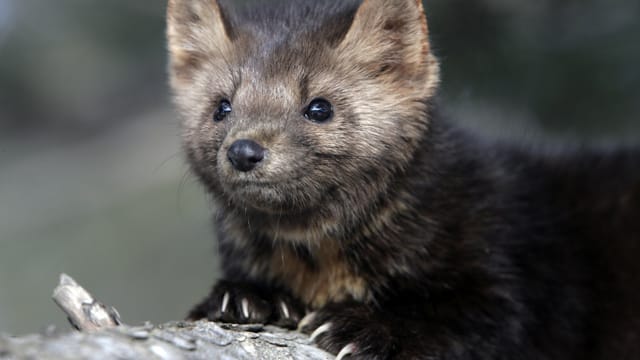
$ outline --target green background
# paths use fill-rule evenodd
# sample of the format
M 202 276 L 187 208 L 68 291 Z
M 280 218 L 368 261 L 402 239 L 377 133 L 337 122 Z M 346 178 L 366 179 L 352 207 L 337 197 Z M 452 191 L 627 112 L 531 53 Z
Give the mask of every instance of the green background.
M 189 307 L 207 292 L 216 275 L 211 210 L 205 194 L 184 163 L 180 150 L 179 127 L 168 96 L 164 34 L 165 1 L 93 0 L 0 0 L 0 332 L 19 334 L 36 331 L 51 323 L 66 327 L 64 317 L 49 299 L 59 273 L 68 272 L 103 301 L 117 307 L 126 323 L 181 319 Z M 583 141 L 614 144 L 640 141 L 640 3 L 630 0 L 429 0 L 426 4 L 434 49 L 443 63 L 442 100 L 445 114 L 482 134 L 528 142 L 573 143 Z

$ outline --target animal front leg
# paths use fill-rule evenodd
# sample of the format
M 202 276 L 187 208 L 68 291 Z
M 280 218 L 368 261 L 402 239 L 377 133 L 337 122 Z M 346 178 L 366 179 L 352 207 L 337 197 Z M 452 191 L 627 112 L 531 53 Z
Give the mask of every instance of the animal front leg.
M 278 325 L 287 328 L 295 328 L 304 314 L 303 306 L 284 290 L 262 286 L 249 282 L 235 282 L 222 280 L 218 282 L 207 297 L 190 311 L 187 319 L 196 320 L 205 318 L 212 321 L 243 324 L 254 323 Z
M 456 307 L 443 306 L 436 308 L 426 305 L 426 301 L 407 304 L 401 301 L 390 305 L 371 306 L 355 302 L 347 302 L 330 304 L 306 316 L 300 323 L 300 329 L 311 336 L 313 341 L 321 348 L 333 354 L 337 355 L 337 359 L 370 359 L 377 360 L 400 359 L 459 360 L 475 359 L 479 360 L 512 359 L 540 359 L 533 356 L 521 356 L 526 353 L 517 336 L 509 332 L 502 322 L 508 319 L 497 312 L 495 317 L 469 309 L 468 314 Z
M 327 305 L 318 311 L 308 314 L 300 323 L 300 329 L 304 332 L 310 334 L 312 339 L 320 348 L 337 355 L 337 359 L 347 358 L 352 359 L 391 359 L 398 352 L 400 343 L 397 336 L 388 322 L 384 321 L 374 309 L 363 304 L 348 302 L 350 303 L 339 303 Z

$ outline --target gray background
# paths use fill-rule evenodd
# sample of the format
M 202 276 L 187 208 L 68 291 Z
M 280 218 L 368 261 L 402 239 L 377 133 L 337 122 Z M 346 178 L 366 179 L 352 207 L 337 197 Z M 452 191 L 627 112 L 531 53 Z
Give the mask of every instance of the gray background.
M 186 167 L 179 149 L 179 127 L 170 105 L 165 77 L 164 13 L 165 1 L 93 0 L 0 0 L 0 331 L 16 334 L 35 331 L 51 323 L 65 325 L 65 319 L 48 298 L 60 272 L 67 272 L 89 288 L 95 295 L 118 308 L 127 323 L 181 319 L 189 307 L 206 293 L 216 275 L 212 229 L 209 220 L 211 211 L 206 196 Z M 581 141 L 615 144 L 640 141 L 640 4 L 634 0 L 431 0 L 426 2 L 434 47 L 443 62 L 444 80 L 442 99 L 448 116 L 483 134 L 530 142 L 552 141 L 560 144 Z

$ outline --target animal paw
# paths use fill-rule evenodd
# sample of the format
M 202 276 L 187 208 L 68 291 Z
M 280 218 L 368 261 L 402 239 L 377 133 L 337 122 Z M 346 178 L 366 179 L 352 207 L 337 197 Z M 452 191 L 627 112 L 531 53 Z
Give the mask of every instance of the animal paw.
M 363 304 L 351 303 L 341 303 L 328 305 L 316 312 L 308 314 L 299 324 L 300 330 L 311 335 L 311 339 L 321 348 L 329 352 L 337 355 L 336 360 L 349 359 L 390 359 L 397 350 L 397 343 L 390 328 L 385 324 L 383 319 L 372 309 Z
M 262 288 L 251 284 L 221 281 L 216 284 L 208 297 L 192 309 L 188 316 L 189 321 L 205 318 L 212 321 L 218 321 L 230 323 L 247 324 L 257 323 L 278 325 L 287 328 L 295 328 L 304 313 L 300 304 L 283 291 Z

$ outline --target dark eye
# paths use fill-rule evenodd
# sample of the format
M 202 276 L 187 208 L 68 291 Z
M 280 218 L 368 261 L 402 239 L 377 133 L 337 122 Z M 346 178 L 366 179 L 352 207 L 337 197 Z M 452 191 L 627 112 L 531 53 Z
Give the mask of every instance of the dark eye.
M 229 101 L 225 99 L 226 100 L 221 100 L 213 116 L 213 121 L 218 122 L 223 121 L 226 117 L 232 111 L 232 107 Z
M 306 119 L 314 122 L 321 123 L 329 121 L 333 116 L 333 108 L 331 104 L 327 100 L 319 98 L 320 99 L 314 99 L 309 105 L 305 111 L 304 115 Z

